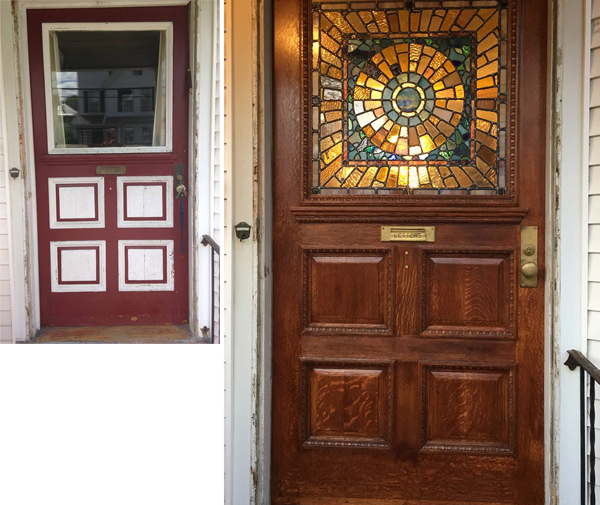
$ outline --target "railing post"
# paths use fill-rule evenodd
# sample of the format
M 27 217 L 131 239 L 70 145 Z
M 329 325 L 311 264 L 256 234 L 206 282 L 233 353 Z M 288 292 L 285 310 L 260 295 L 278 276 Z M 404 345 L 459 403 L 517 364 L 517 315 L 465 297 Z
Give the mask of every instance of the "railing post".
M 215 341 L 215 305 L 214 301 L 215 295 L 215 288 L 214 284 L 215 280 L 214 266 L 215 262 L 215 255 L 216 253 L 214 249 L 211 249 L 212 252 L 211 257 L 211 270 L 210 268 L 211 276 L 211 321 L 210 340 L 213 345 Z
M 201 244 L 205 246 L 210 246 L 212 251 L 211 258 L 210 272 L 211 278 L 211 316 L 210 341 L 212 345 L 215 341 L 215 325 L 216 327 L 215 315 L 215 258 L 217 258 L 219 263 L 219 272 L 220 270 L 220 246 L 208 235 L 203 235 Z
M 590 450 L 590 459 L 589 464 L 590 472 L 590 505 L 596 505 L 595 488 L 595 417 L 595 380 L 590 377 Z
M 589 474 L 589 505 L 596 505 L 596 492 L 595 488 L 596 484 L 595 465 L 596 461 L 595 444 L 595 389 L 596 383 L 600 384 L 600 370 L 586 357 L 580 351 L 574 350 L 568 350 L 568 358 L 565 363 L 573 372 L 578 366 L 580 369 L 580 453 L 581 475 L 581 505 L 587 505 L 588 490 L 588 481 L 587 477 Z M 588 459 L 586 438 L 587 432 L 587 425 L 586 421 L 588 413 L 586 407 L 587 403 L 586 388 L 586 372 L 589 376 L 589 417 L 590 421 L 589 444 L 589 462 Z
M 587 484 L 586 473 L 586 461 L 587 457 L 586 452 L 586 404 L 585 397 L 586 393 L 585 382 L 585 372 L 583 368 L 580 368 L 580 444 L 581 484 L 581 505 L 586 505 L 586 501 L 587 493 L 586 488 Z

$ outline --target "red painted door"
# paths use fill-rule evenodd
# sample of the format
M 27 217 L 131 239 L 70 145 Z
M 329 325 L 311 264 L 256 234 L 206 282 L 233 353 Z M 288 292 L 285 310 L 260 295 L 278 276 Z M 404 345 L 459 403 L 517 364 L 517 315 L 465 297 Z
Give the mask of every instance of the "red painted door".
M 34 10 L 27 13 L 35 159 L 41 317 L 41 326 L 156 324 L 184 324 L 188 319 L 187 197 L 176 189 L 187 184 L 188 140 L 188 11 L 186 7 L 154 8 Z

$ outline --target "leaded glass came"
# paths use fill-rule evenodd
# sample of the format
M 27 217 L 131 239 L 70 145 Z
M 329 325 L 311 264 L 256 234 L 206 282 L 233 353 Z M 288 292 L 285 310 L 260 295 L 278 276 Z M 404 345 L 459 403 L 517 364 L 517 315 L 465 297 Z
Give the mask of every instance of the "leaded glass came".
M 313 193 L 331 193 L 363 191 L 416 193 L 431 189 L 438 193 L 503 194 L 506 188 L 507 31 L 508 9 L 495 0 L 460 1 L 389 3 L 313 3 L 313 146 L 314 160 Z M 372 8 L 364 11 L 360 5 L 368 5 Z

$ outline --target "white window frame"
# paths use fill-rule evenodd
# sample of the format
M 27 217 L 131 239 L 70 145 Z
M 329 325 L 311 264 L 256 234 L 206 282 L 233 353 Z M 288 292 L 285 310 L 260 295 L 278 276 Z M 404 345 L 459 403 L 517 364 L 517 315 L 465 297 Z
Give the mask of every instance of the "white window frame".
M 117 22 L 103 23 L 91 22 L 89 23 L 43 23 L 42 25 L 45 95 L 48 150 L 49 155 L 129 153 L 165 153 L 172 152 L 172 146 L 173 88 L 173 26 L 171 22 Z M 166 41 L 167 45 L 166 58 L 166 146 L 109 147 L 103 148 L 55 148 L 54 129 L 54 115 L 50 113 L 53 109 L 51 84 L 50 43 L 50 35 L 51 31 L 161 31 L 166 33 Z

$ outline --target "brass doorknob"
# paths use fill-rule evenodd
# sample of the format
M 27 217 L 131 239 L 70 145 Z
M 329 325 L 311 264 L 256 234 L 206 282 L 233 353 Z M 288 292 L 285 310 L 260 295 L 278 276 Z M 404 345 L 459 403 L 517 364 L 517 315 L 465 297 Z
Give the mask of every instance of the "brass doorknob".
M 537 264 L 533 262 L 526 262 L 521 266 L 522 275 L 527 278 L 531 278 L 535 277 L 538 273 L 539 269 Z

